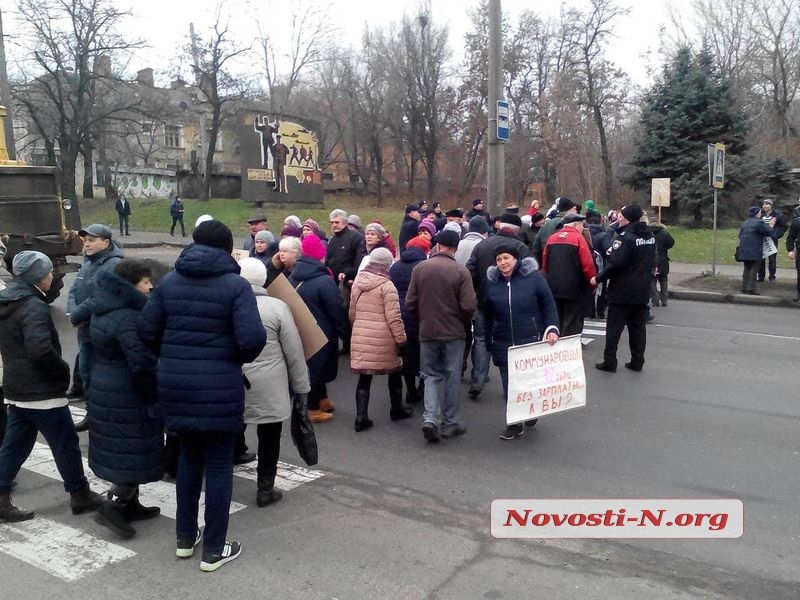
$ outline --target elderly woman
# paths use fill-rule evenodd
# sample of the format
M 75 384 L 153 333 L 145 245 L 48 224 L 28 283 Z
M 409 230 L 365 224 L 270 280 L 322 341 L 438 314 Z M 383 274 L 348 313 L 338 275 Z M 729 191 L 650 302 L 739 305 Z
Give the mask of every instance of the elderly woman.
M 370 263 L 370 255 L 372 251 L 378 248 L 384 248 L 388 249 L 388 245 L 385 239 L 387 235 L 387 231 L 383 225 L 376 222 L 371 222 L 364 229 L 364 241 L 366 250 L 365 255 L 358 268 L 359 273 Z
M 538 270 L 536 260 L 530 257 L 520 258 L 518 247 L 508 244 L 501 244 L 495 249 L 496 265 L 488 268 L 484 308 L 487 344 L 495 364 L 500 369 L 504 399 L 508 403 L 508 347 L 546 340 L 553 345 L 559 340 L 558 315 L 555 301 L 544 278 Z M 505 440 L 511 440 L 522 435 L 525 431 L 521 423 L 506 426 L 500 437 Z M 525 423 L 530 426 L 535 425 L 536 419 Z
M 308 401 L 308 417 L 314 424 L 329 421 L 334 417 L 329 413 L 335 410 L 333 402 L 329 399 L 326 384 L 336 379 L 338 372 L 338 356 L 339 338 L 347 335 L 347 314 L 342 304 L 337 285 L 324 263 L 326 250 L 321 240 L 315 236 L 308 236 L 302 243 L 302 256 L 297 260 L 289 280 L 308 307 L 328 340 L 327 344 L 307 361 L 310 377 L 310 391 Z
M 321 239 L 327 245 L 328 240 L 326 235 L 320 228 L 318 223 L 314 220 L 309 218 L 303 223 L 302 232 L 302 239 L 304 239 L 310 235 L 315 235 Z
M 157 507 L 143 507 L 138 500 L 140 484 L 161 480 L 165 467 L 164 425 L 158 404 L 156 381 L 157 358 L 137 335 L 137 321 L 152 288 L 150 268 L 145 262 L 126 258 L 117 264 L 112 271 L 101 271 L 97 276 L 94 309 L 90 327 L 90 337 L 94 350 L 91 362 L 91 384 L 92 410 L 89 434 L 89 466 L 97 476 L 113 483 L 106 499 L 97 510 L 96 520 L 123 538 L 131 538 L 136 532 L 130 522 L 157 516 L 161 510 Z
M 308 370 L 299 333 L 290 309 L 283 301 L 268 296 L 264 286 L 267 274 L 263 263 L 251 258 L 247 258 L 240 262 L 241 275 L 250 283 L 255 294 L 261 321 L 267 332 L 267 343 L 261 353 L 254 361 L 243 366 L 243 372 L 246 379 L 245 408 L 244 419 L 246 423 L 256 425 L 258 441 L 257 486 L 256 503 L 260 508 L 276 502 L 282 498 L 282 493 L 274 488 L 283 423 L 291 416 L 291 393 L 307 395 L 310 389 Z
M 272 248 L 274 241 L 274 236 L 271 231 L 264 230 L 256 233 L 254 237 L 254 243 L 253 248 L 249 251 L 249 256 L 259 259 L 266 265 L 271 259 L 274 253 L 274 248 Z
M 420 222 L 418 226 L 418 236 L 424 238 L 429 244 L 433 245 L 433 239 L 436 235 L 437 231 L 435 224 L 431 220 L 427 220 L 427 219 Z
M 353 326 L 351 342 L 351 371 L 359 375 L 356 391 L 356 410 L 355 431 L 359 432 L 374 426 L 368 415 L 371 382 L 374 375 L 389 374 L 390 420 L 400 420 L 408 418 L 413 414 L 413 409 L 405 405 L 402 400 L 401 352 L 407 340 L 400 309 L 398 293 L 389 276 L 389 270 L 394 260 L 388 248 L 377 248 L 372 252 L 369 264 L 357 275 L 352 288 L 349 316 Z
M 757 275 L 760 264 L 763 259 L 763 253 L 764 239 L 772 234 L 772 226 L 775 221 L 774 217 L 768 223 L 762 220 L 759 207 L 754 206 L 748 209 L 748 218 L 742 225 L 739 232 L 739 238 L 738 259 L 743 263 L 742 290 L 743 294 L 757 295 L 756 286 Z

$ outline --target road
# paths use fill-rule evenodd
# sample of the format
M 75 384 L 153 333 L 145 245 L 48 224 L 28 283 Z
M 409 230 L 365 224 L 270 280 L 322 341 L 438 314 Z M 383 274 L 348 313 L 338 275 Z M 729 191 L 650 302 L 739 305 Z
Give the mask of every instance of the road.
M 255 484 L 244 472 L 236 476 L 229 535 L 243 542 L 243 557 L 214 574 L 201 574 L 196 560 L 174 559 L 174 521 L 166 514 L 138 525 L 138 536 L 119 542 L 88 516 L 71 516 L 65 494 L 46 466 L 30 460 L 18 478 L 15 502 L 38 513 L 32 524 L 48 519 L 52 525 L 30 533 L 0 524 L 0 575 L 3 600 L 65 598 L 100 599 L 123 590 L 143 598 L 209 598 L 408 599 L 615 598 L 787 599 L 800 597 L 796 504 L 800 493 L 796 359 L 800 330 L 796 310 L 675 301 L 667 308 L 655 308 L 656 322 L 649 326 L 645 372 L 602 373 L 592 367 L 602 354 L 602 335 L 584 347 L 588 394 L 587 408 L 546 417 L 523 437 L 508 443 L 497 438 L 504 420 L 498 372 L 493 368 L 488 388 L 478 402 L 469 400 L 463 387 L 462 416 L 468 434 L 433 446 L 423 442 L 420 418 L 390 423 L 387 392 L 380 376 L 374 381 L 371 414 L 377 426 L 358 435 L 353 431 L 355 378 L 342 358 L 339 379 L 329 389 L 337 407 L 335 420 L 317 428 L 321 460 L 313 471 L 284 471 L 281 485 L 297 485 L 277 504 L 263 509 L 255 507 Z M 489 504 L 495 498 L 741 498 L 745 507 L 744 536 L 733 540 L 495 540 L 489 533 Z M 73 357 L 76 344 L 59 301 L 55 308 L 66 356 Z M 149 496 L 168 505 L 172 483 L 160 482 Z M 286 436 L 281 459 L 289 465 L 303 465 Z M 128 253 L 168 259 L 177 251 L 149 249 Z M 59 546 L 69 548 L 64 566 L 59 561 Z M 627 359 L 624 336 L 620 360 Z

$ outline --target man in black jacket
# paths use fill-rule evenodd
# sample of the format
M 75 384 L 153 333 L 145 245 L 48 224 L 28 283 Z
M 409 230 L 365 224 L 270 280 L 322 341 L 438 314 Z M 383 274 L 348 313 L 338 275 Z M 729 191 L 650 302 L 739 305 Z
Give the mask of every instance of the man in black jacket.
M 406 205 L 404 221 L 402 222 L 398 240 L 400 252 L 404 251 L 409 240 L 417 236 L 418 225 L 419 225 L 421 218 L 419 207 L 413 204 Z
M 22 251 L 13 258 L 14 281 L 0 293 L 0 351 L 4 362 L 3 389 L 6 403 L 10 405 L 7 432 L 0 447 L 0 522 L 18 522 L 33 518 L 33 512 L 21 510 L 11 503 L 11 491 L 14 479 L 33 449 L 37 436 L 40 432 L 49 445 L 66 490 L 71 496 L 70 504 L 73 515 L 97 509 L 101 500 L 98 494 L 91 490 L 84 473 L 78 437 L 73 425 L 65 394 L 70 378 L 70 367 L 62 358 L 58 334 L 45 298 L 53 280 L 53 264 L 46 255 L 35 251 Z
M 617 372 L 617 350 L 623 327 L 628 326 L 631 359 L 624 367 L 634 371 L 641 371 L 645 362 L 646 326 L 650 288 L 656 257 L 656 243 L 649 226 L 640 220 L 644 212 L 637 204 L 622 207 L 619 220 L 619 234 L 612 242 L 606 254 L 606 266 L 591 281 L 592 286 L 609 280 L 608 303 L 608 316 L 606 330 L 606 342 L 603 362 L 595 364 L 598 371 Z
M 776 248 L 778 247 L 779 239 L 787 232 L 787 224 L 785 218 L 782 213 L 775 211 L 773 207 L 773 200 L 765 198 L 762 202 L 760 217 L 766 223 L 772 223 L 772 231 L 771 238 Z M 768 270 L 768 278 L 770 282 L 776 281 L 777 259 L 777 253 L 773 253 L 766 259 L 762 259 L 759 266 L 757 277 L 757 281 L 763 282 Z
M 345 309 L 349 309 L 350 291 L 360 264 L 366 253 L 366 249 L 363 235 L 359 232 L 348 227 L 348 213 L 341 209 L 335 209 L 329 214 L 332 233 L 328 243 L 325 264 L 332 272 L 336 281 L 340 288 Z M 343 352 L 349 354 L 350 340 L 350 330 L 343 340 Z

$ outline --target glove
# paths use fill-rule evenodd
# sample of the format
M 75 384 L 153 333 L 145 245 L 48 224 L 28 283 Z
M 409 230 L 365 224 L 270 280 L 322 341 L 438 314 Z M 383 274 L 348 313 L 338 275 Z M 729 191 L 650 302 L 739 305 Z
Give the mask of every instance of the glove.
M 293 398 L 294 410 L 295 410 L 304 414 L 307 412 L 308 394 L 306 393 L 296 393 Z
M 397 345 L 397 356 L 402 356 L 404 353 L 406 349 L 407 345 L 406 343 L 402 343 Z

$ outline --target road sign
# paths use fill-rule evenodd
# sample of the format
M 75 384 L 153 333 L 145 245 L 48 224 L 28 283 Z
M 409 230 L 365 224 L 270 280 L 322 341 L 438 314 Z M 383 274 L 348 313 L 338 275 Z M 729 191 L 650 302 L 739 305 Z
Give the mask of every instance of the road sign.
M 507 101 L 497 100 L 497 140 L 508 141 L 509 139 L 509 104 Z
M 711 185 L 716 189 L 723 189 L 725 178 L 725 168 L 726 148 L 725 144 L 719 143 L 709 145 L 709 165 L 711 176 Z

